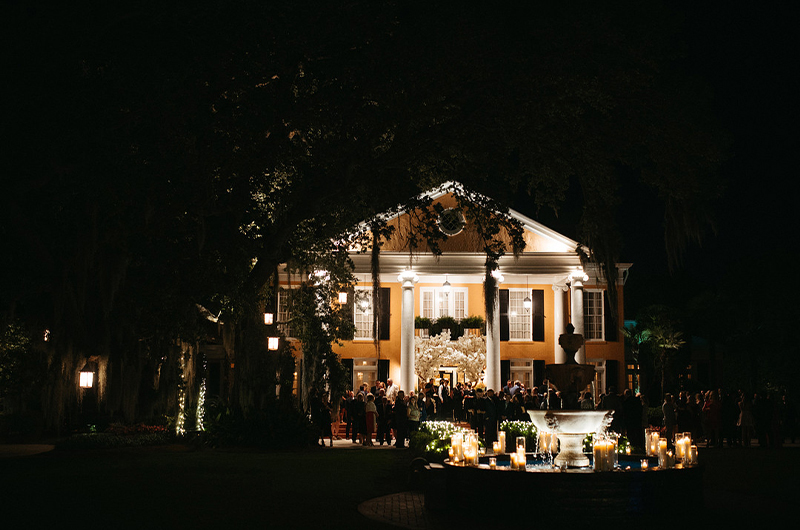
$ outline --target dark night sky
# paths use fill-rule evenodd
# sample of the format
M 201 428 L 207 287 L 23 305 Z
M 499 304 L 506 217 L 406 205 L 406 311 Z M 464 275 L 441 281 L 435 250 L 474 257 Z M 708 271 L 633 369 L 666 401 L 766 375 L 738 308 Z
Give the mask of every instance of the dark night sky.
M 794 162 L 797 140 L 798 96 L 800 92 L 797 79 L 798 47 L 794 36 L 799 19 L 797 6 L 791 5 L 765 7 L 726 2 L 700 2 L 687 5 L 690 48 L 687 67 L 706 80 L 714 95 L 715 112 L 720 122 L 732 135 L 733 145 L 728 159 L 721 168 L 727 186 L 715 212 L 715 232 L 709 231 L 700 246 L 694 245 L 686 252 L 681 268 L 668 271 L 662 228 L 663 209 L 652 195 L 635 184 L 625 187 L 619 219 L 623 237 L 621 262 L 634 262 L 626 289 L 626 318 L 634 318 L 636 309 L 654 303 L 682 306 L 699 290 L 717 288 L 721 282 L 748 271 L 756 276 L 769 276 L 771 272 L 790 271 L 800 255 L 797 249 L 796 222 L 797 198 L 800 191 Z M 580 210 L 568 204 L 558 220 L 549 215 L 539 216 L 542 222 L 573 237 L 568 226 L 575 226 Z M 755 280 L 742 276 L 742 283 Z

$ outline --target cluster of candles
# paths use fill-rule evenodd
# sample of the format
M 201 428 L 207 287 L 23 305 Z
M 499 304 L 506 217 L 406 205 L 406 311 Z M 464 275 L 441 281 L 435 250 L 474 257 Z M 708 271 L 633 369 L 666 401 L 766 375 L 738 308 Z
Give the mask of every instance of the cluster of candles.
M 660 431 L 653 429 L 646 429 L 646 444 L 647 456 L 654 456 L 658 457 L 659 467 L 664 468 L 669 468 L 674 466 L 677 461 L 692 465 L 697 464 L 698 460 L 697 445 L 692 445 L 691 438 L 691 433 L 687 432 L 675 434 L 674 445 L 675 451 L 669 450 L 667 439 L 660 436 Z
M 476 433 L 456 433 L 451 436 L 451 446 L 449 451 L 449 455 L 451 462 L 457 465 L 478 466 L 478 457 L 481 452 L 478 446 L 478 437 Z
M 505 453 L 506 441 L 506 431 L 498 431 L 498 439 L 493 442 L 493 453 L 496 455 L 501 455 Z
M 675 450 L 677 459 L 681 460 L 685 464 L 697 464 L 697 446 L 691 443 L 691 432 L 675 433 Z
M 527 463 L 526 450 L 526 440 L 524 436 L 516 437 L 516 451 L 510 454 L 510 466 L 512 470 L 516 470 L 525 471 Z
M 609 434 L 605 436 L 597 435 L 593 441 L 593 470 L 598 472 L 607 471 L 612 471 L 618 464 L 618 439 L 614 434 Z

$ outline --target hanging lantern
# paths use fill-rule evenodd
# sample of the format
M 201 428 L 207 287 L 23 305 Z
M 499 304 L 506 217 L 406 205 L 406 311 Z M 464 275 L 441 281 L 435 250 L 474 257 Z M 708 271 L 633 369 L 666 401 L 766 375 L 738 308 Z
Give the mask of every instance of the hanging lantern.
M 526 295 L 523 301 L 523 306 L 526 311 L 526 312 L 530 310 L 532 306 L 532 301 L 530 297 L 530 292 L 528 289 L 528 277 L 526 274 Z
M 80 388 L 92 388 L 94 383 L 94 370 L 90 363 L 86 363 L 80 372 L 79 383 Z
M 442 286 L 442 290 L 446 293 L 449 293 L 451 290 L 451 285 L 447 278 L 447 274 L 445 280 L 445 281 Z
M 523 307 L 524 307 L 526 311 L 531 309 L 532 305 L 532 301 L 530 297 L 526 295 L 526 296 L 523 301 Z
M 268 350 L 275 351 L 279 349 L 279 341 L 280 341 L 279 337 L 268 337 Z
M 272 325 L 273 323 L 274 318 L 274 314 L 270 312 L 265 312 L 264 315 L 264 321 L 265 325 Z
M 338 295 L 338 302 L 343 305 L 347 303 L 347 301 L 348 297 L 347 292 L 339 292 Z

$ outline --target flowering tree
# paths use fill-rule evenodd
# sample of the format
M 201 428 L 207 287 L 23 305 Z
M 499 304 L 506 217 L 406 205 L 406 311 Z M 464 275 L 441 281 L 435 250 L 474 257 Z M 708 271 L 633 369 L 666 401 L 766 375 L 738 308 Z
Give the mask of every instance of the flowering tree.
M 415 336 L 415 369 L 417 376 L 426 381 L 436 375 L 437 369 L 441 366 L 454 366 L 465 373 L 466 378 L 471 381 L 477 381 L 485 366 L 486 356 L 486 345 L 484 336 L 462 336 L 456 341 L 451 341 L 450 331 L 447 330 L 426 340 Z

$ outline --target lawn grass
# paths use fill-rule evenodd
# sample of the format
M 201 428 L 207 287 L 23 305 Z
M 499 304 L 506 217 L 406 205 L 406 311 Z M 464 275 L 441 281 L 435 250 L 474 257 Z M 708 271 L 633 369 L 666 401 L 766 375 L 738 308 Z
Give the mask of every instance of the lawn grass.
M 107 528 L 278 529 L 352 529 L 360 526 L 392 528 L 364 518 L 356 509 L 361 502 L 392 493 L 410 490 L 407 480 L 410 460 L 415 456 L 410 450 L 351 448 L 343 449 L 317 448 L 300 451 L 270 452 L 239 450 L 222 451 L 172 445 L 69 452 L 58 450 L 43 454 L 0 459 L 0 529 L 30 529 L 86 526 Z M 797 492 L 796 482 L 800 469 L 800 447 L 794 446 L 778 450 L 752 449 L 701 449 L 700 459 L 704 467 L 704 505 L 680 490 L 664 501 L 664 524 L 689 528 L 758 525 L 794 513 Z M 512 509 L 535 522 L 538 493 L 532 492 L 531 505 Z M 510 507 L 495 507 L 499 522 Z M 701 512 L 689 516 L 697 507 Z
M 3 460 L 0 464 L 2 472 L 2 517 L 5 527 L 37 528 L 77 524 L 115 528 L 346 528 L 370 523 L 357 512 L 357 505 L 366 500 L 407 489 L 407 465 L 411 455 L 408 451 L 355 449 L 344 450 L 318 449 L 290 452 L 267 452 L 192 450 L 183 446 L 163 446 L 152 448 L 131 448 L 67 453 L 58 451 L 30 457 Z

